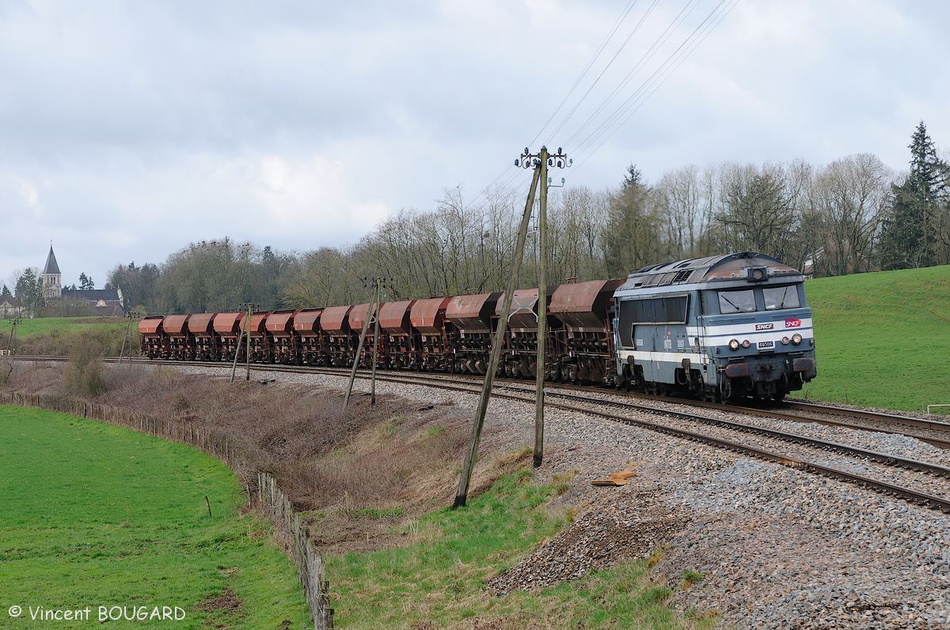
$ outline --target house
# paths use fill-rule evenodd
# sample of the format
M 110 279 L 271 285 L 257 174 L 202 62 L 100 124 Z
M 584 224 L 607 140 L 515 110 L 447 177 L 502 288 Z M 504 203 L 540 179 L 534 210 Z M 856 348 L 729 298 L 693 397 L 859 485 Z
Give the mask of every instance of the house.
M 120 289 L 94 289 L 90 290 L 74 289 L 62 289 L 61 296 L 64 303 L 83 303 L 87 306 L 98 316 L 121 316 L 125 315 L 123 297 Z

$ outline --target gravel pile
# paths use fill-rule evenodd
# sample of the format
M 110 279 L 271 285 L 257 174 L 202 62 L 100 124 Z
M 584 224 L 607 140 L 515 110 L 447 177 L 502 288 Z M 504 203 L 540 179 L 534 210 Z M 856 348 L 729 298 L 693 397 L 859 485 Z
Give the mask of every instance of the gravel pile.
M 667 544 L 654 570 L 656 579 L 674 588 L 673 604 L 683 610 L 718 611 L 724 628 L 950 628 L 950 517 L 860 488 L 648 431 L 574 413 L 551 410 L 546 414 L 545 459 L 538 478 L 572 477 L 570 489 L 556 501 L 579 510 L 574 525 L 507 572 L 493 579 L 489 586 L 500 593 L 538 587 L 613 564 L 618 558 L 649 555 L 656 545 Z M 518 450 L 533 443 L 533 406 L 495 399 L 490 406 L 482 448 Z M 815 426 L 818 435 L 834 435 L 835 441 L 882 451 L 892 447 L 904 456 L 917 459 L 946 458 L 928 445 L 902 437 Z M 475 408 L 477 397 L 425 388 L 379 382 L 376 391 L 433 404 L 454 403 L 463 414 Z M 271 373 L 265 377 L 339 388 L 344 381 L 336 377 Z M 590 482 L 627 468 L 638 472 L 626 487 L 594 488 Z M 683 585 L 686 572 L 703 578 L 688 588 Z M 945 495 L 950 494 L 950 481 L 935 479 Z
M 566 530 L 543 545 L 515 567 L 488 581 L 488 586 L 496 595 L 503 595 L 513 590 L 529 590 L 553 585 L 561 581 L 579 578 L 589 571 L 606 568 L 623 558 L 639 558 L 649 556 L 653 550 L 667 543 L 685 524 L 686 518 L 671 510 L 661 501 L 657 490 L 622 491 L 616 488 L 603 489 L 604 497 L 600 504 L 584 513 Z

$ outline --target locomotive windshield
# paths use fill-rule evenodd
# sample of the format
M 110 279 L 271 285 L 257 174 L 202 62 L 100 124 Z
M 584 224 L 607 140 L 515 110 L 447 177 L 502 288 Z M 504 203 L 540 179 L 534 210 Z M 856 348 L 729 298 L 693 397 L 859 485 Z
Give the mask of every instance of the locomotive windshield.
M 797 284 L 784 286 L 737 290 L 725 290 L 717 292 L 720 314 L 730 314 L 755 312 L 763 309 L 767 311 L 800 308 L 802 305 Z
M 764 301 L 766 310 L 772 310 L 792 308 L 798 308 L 800 305 L 797 287 L 793 285 L 788 285 L 783 287 L 764 288 L 763 293 Z
M 748 289 L 749 290 L 726 291 L 720 291 L 718 294 L 720 310 L 720 314 L 727 314 L 749 312 L 753 312 L 756 310 L 754 294 L 754 290 Z

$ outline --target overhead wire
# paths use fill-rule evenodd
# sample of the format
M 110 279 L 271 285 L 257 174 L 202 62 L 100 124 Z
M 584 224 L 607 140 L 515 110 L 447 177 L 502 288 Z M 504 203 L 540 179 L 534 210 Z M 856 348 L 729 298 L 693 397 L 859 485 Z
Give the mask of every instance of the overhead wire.
M 722 0 L 691 33 L 643 83 L 606 119 L 590 134 L 582 141 L 581 145 L 574 153 L 580 153 L 578 169 L 626 122 L 669 77 L 725 18 L 737 4 L 739 0 Z
M 610 31 L 605 37 L 584 68 L 580 73 L 574 83 L 562 99 L 551 115 L 527 146 L 532 147 L 547 127 L 554 119 L 580 84 L 588 72 L 626 18 L 635 6 L 638 0 L 630 0 L 614 24 Z M 626 40 L 621 47 L 621 51 L 626 44 Z M 658 1 L 659 0 L 654 0 L 654 4 Z M 598 79 L 602 76 L 602 72 Z
M 624 78 L 614 89 L 588 117 L 586 121 L 569 137 L 565 144 L 571 145 L 574 141 L 632 80 L 643 67 L 656 55 L 660 48 L 664 44 L 672 37 L 675 28 L 687 18 L 700 0 L 689 0 L 667 27 L 663 30 Z
M 557 134 L 570 119 L 607 71 L 610 68 L 633 37 L 659 2 L 659 0 L 653 0 L 653 2 L 625 39 L 621 45 L 607 64 L 570 111 L 552 133 L 552 135 Z
M 554 120 L 558 113 L 568 101 L 594 64 L 638 2 L 638 0 L 629 0 L 611 28 L 576 79 L 572 86 L 551 115 L 527 146 L 532 146 L 544 132 L 548 125 Z M 506 167 L 487 185 L 481 188 L 480 192 L 467 205 L 473 205 L 488 193 L 507 174 L 509 176 L 501 187 L 507 187 L 518 178 L 518 172 L 512 172 L 511 167 Z M 627 37 L 621 48 L 628 42 L 632 34 Z M 659 0 L 654 0 L 654 7 Z
M 689 0 L 642 55 L 627 74 L 560 146 L 570 146 L 593 125 L 597 125 L 573 147 L 568 149 L 576 163 L 574 173 L 585 164 L 669 78 L 736 6 L 740 0 L 721 0 L 692 31 L 646 79 L 618 106 L 605 119 L 600 116 L 659 52 L 674 35 L 676 31 L 694 11 L 702 0 Z M 565 107 L 630 15 L 638 0 L 630 0 L 558 105 L 529 144 L 530 147 L 537 141 Z M 602 79 L 660 1 L 654 0 L 634 26 L 633 25 L 618 49 L 569 111 L 565 113 L 551 135 L 555 135 L 564 128 Z M 465 205 L 470 208 L 497 186 L 507 188 L 520 178 L 525 170 L 508 166 L 502 171 L 469 202 Z

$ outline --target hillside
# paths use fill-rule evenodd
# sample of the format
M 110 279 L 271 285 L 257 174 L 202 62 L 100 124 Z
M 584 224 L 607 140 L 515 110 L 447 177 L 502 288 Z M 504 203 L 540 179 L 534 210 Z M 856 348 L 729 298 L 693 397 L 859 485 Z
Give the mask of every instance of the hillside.
M 818 378 L 806 387 L 802 394 L 811 399 L 904 410 L 924 411 L 927 404 L 950 403 L 950 370 L 945 362 L 950 354 L 950 265 L 932 268 L 861 274 L 811 280 L 806 283 L 808 299 L 814 313 Z

